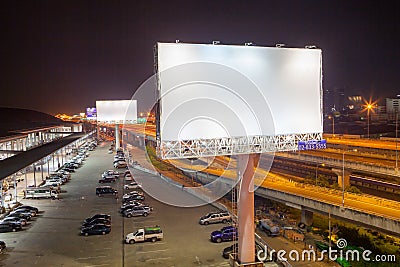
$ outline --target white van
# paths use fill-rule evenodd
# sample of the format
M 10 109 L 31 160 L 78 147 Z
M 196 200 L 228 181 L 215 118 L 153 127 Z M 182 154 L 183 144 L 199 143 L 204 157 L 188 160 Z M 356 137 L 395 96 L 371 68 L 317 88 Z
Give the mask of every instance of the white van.
M 59 198 L 57 191 L 53 189 L 47 188 L 29 188 L 25 190 L 24 191 L 25 198 L 50 198 L 54 199 Z

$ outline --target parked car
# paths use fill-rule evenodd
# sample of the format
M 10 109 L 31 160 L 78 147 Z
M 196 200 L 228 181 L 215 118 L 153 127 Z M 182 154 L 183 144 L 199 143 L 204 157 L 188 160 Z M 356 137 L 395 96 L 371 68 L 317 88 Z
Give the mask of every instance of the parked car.
M 27 205 L 22 205 L 17 207 L 18 208 L 23 208 L 27 209 L 32 210 L 35 212 L 37 213 L 35 214 L 39 213 L 39 209 L 35 207 Z
M 114 162 L 114 167 L 117 168 L 127 168 L 127 163 L 124 161 L 119 161 L 115 163 Z
M 210 238 L 212 242 L 221 243 L 219 242 L 228 241 L 232 241 L 237 235 L 237 228 L 232 226 L 225 226 L 227 227 L 223 227 L 221 230 L 213 231 Z
M 108 226 L 104 224 L 96 224 L 94 225 L 90 225 L 89 227 L 85 227 L 81 229 L 81 235 L 86 235 L 84 236 L 93 235 L 97 235 L 101 234 L 103 235 L 107 234 L 111 232 L 111 226 Z
M 106 219 L 110 221 L 111 221 L 111 215 L 107 214 L 99 213 L 85 219 L 84 222 L 84 223 L 89 222 L 95 219 L 100 218 Z
M 121 209 L 125 207 L 126 206 L 135 205 L 133 206 L 147 205 L 145 204 L 144 203 L 139 201 L 133 201 L 135 200 L 127 202 L 126 202 L 121 205 Z
M 106 177 L 113 176 L 116 178 L 118 178 L 120 174 L 118 171 L 114 170 L 107 170 L 103 172 L 102 177 Z
M 6 216 L 9 217 L 16 217 L 23 218 L 27 220 L 30 220 L 32 216 L 30 212 L 27 212 L 23 210 L 19 211 L 12 211 Z
M 106 176 L 108 177 L 104 177 L 98 180 L 100 181 L 97 182 L 102 183 L 114 183 L 116 180 L 117 179 L 113 176 Z
M 15 232 L 21 230 L 22 228 L 21 224 L 10 223 L 8 222 L 3 222 L 5 223 L 0 223 L 0 232 Z
M 128 218 L 136 216 L 144 216 L 144 217 L 148 216 L 150 212 L 150 207 L 138 206 L 124 211 L 123 214 L 124 216 Z
M 126 162 L 125 158 L 123 157 L 116 157 L 118 158 L 114 158 L 113 164 L 115 164 L 119 162 Z
M 16 217 L 6 217 L 4 218 L 0 221 L 1 222 L 7 223 L 9 222 L 13 223 L 14 222 L 19 223 L 22 225 L 20 226 L 25 226 L 27 224 L 27 220 L 22 218 Z
M 117 197 L 118 193 L 119 192 L 115 189 L 109 186 L 98 186 L 100 187 L 96 187 L 96 194 L 97 196 L 110 195 Z
M 35 217 L 37 215 L 35 211 L 28 208 L 21 207 L 17 207 L 13 212 L 25 213 L 29 214 L 33 217 Z
M 50 177 L 46 178 L 46 180 L 60 180 L 62 184 L 65 184 L 68 180 L 68 178 L 63 176 L 62 174 L 51 174 Z
M 31 220 L 31 216 L 29 214 L 21 213 L 11 213 L 6 216 L 7 217 L 13 217 L 22 218 L 28 221 Z
M 123 200 L 123 204 L 124 203 L 132 201 L 141 201 L 145 200 L 145 197 L 142 195 L 136 194 L 138 195 L 132 195 L 126 198 L 123 198 L 122 202 Z
M 109 226 L 111 226 L 111 221 L 105 218 L 95 218 L 95 219 L 85 222 L 83 222 L 82 227 L 82 228 L 92 226 L 90 225 L 99 224 L 103 224 Z
M 206 225 L 214 223 L 226 223 L 232 220 L 230 213 L 229 215 L 229 212 L 211 212 L 200 218 L 199 223 L 203 225 Z
M 146 204 L 145 204 L 138 202 L 129 202 L 126 206 L 125 204 L 121 206 L 120 211 L 122 213 L 123 213 L 127 210 L 132 209 L 135 207 L 143 207 L 151 211 L 152 209 L 153 211 L 153 208 Z
M 67 166 L 63 166 L 61 170 L 68 171 L 66 172 L 71 173 L 75 172 L 75 168 L 74 168 Z
M 125 181 L 130 181 L 134 182 L 133 176 L 132 175 L 130 171 L 128 170 L 127 169 L 124 175 Z
M 123 195 L 123 199 L 127 198 L 131 198 L 129 197 L 137 195 L 142 195 L 143 197 L 143 193 L 138 191 L 131 191 Z
M 141 188 L 141 184 L 140 184 L 136 182 L 132 182 L 130 183 L 125 185 L 124 187 L 126 190 L 131 189 L 136 189 Z

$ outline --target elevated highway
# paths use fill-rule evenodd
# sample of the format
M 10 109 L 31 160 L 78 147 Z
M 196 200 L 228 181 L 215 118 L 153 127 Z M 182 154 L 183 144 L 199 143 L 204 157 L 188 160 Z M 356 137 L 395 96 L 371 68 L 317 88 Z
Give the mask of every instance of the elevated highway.
M 341 191 L 296 183 L 285 177 L 269 174 L 264 170 L 260 169 L 261 175 L 257 178 L 260 185 L 256 192 L 258 195 L 284 203 L 289 206 L 296 207 L 302 210 L 303 218 L 305 222 L 312 220 L 312 212 L 317 212 L 325 214 L 329 213 L 333 216 L 366 225 L 393 233 L 400 233 L 400 217 L 399 202 L 371 196 L 363 194 L 359 195 L 341 192 Z M 344 167 L 348 170 L 361 170 L 373 173 L 391 173 L 396 174 L 393 166 L 393 159 L 386 162 L 382 158 L 364 155 L 353 150 L 342 153 L 334 153 L 334 150 L 327 151 L 285 152 L 277 153 L 280 157 L 294 158 L 297 160 L 318 163 L 322 162 L 334 168 L 342 169 L 344 162 Z M 188 165 L 177 161 L 173 163 L 184 169 L 195 171 L 204 179 L 211 174 L 220 178 L 227 186 L 231 185 L 236 177 L 236 172 L 232 170 L 208 170 L 208 175 L 204 175 L 204 166 Z M 148 140 L 155 140 L 155 126 L 139 127 L 134 125 L 124 129 L 137 138 L 145 138 Z M 382 149 L 387 150 L 393 144 L 386 144 L 390 146 L 382 145 L 381 147 L 378 146 L 373 149 Z M 354 146 L 358 143 L 353 140 L 351 144 Z M 343 162 L 343 156 L 346 158 Z M 220 162 L 221 166 L 224 164 Z

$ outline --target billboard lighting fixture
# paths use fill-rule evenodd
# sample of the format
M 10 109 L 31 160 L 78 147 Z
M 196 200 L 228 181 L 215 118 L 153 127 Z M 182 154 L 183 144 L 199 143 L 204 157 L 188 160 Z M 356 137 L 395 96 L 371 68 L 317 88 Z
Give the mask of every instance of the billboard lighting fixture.
M 252 42 L 248 42 L 244 44 L 246 45 L 244 46 L 250 46 L 254 44 Z
M 315 49 L 318 48 L 314 45 L 306 45 L 305 48 L 308 49 Z
M 180 40 L 178 39 L 175 40 L 176 43 L 180 43 Z
M 220 41 L 216 40 L 215 40 L 211 42 L 213 43 L 211 44 L 215 45 L 220 44 Z
M 285 44 L 279 43 L 275 45 L 277 48 L 281 48 L 287 46 Z

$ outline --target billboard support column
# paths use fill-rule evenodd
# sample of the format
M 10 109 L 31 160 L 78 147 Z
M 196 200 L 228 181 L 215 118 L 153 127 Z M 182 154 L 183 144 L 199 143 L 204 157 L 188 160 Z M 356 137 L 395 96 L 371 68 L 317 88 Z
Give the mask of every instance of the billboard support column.
M 119 124 L 115 124 L 115 148 L 117 151 L 120 147 L 120 137 L 119 128 Z
M 96 123 L 96 129 L 97 135 L 97 139 L 100 140 L 100 132 L 99 125 L 100 124 Z
M 260 154 L 251 154 L 247 155 L 238 155 L 238 166 L 237 164 L 239 178 L 242 173 L 242 178 L 240 184 L 240 188 L 238 202 L 238 259 L 240 264 L 250 263 L 254 263 L 255 247 L 254 245 L 255 241 L 254 212 L 254 179 L 253 179 L 255 168 L 258 164 L 260 158 Z

